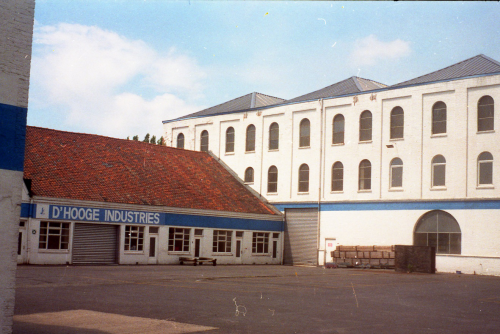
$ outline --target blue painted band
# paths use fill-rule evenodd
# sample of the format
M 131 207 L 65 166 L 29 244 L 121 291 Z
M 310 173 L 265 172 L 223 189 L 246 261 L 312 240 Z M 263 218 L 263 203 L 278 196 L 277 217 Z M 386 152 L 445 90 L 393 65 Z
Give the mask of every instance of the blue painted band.
M 23 218 L 28 218 L 32 217 L 32 211 L 31 213 L 32 205 L 29 203 L 22 203 L 21 206 L 21 210 L 20 217 Z
M 390 211 L 395 210 L 496 210 L 500 209 L 500 200 L 470 200 L 468 201 L 423 201 L 401 202 L 362 202 L 356 203 L 352 202 L 334 203 L 322 203 L 319 205 L 320 211 L 375 211 L 386 210 Z M 287 208 L 318 208 L 318 203 L 272 203 L 278 210 L 283 211 Z
M 99 222 L 129 224 L 145 224 L 196 227 L 266 231 L 283 231 L 283 222 L 279 221 L 237 218 L 224 217 L 204 216 L 181 214 L 112 209 L 68 206 L 54 205 L 34 204 L 33 213 L 33 217 L 40 219 L 50 219 L 80 221 L 91 222 Z M 29 209 L 25 209 L 24 213 L 29 212 Z
M 25 142 L 26 130 L 27 108 L 23 108 L 0 103 L 0 169 L 19 171 L 23 171 L 24 161 Z

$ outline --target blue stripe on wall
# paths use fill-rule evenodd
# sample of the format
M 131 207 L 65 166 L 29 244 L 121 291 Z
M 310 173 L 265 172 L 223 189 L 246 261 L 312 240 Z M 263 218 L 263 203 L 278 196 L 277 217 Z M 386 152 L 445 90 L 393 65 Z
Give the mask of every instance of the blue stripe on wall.
M 430 201 L 408 202 L 370 202 L 348 203 L 320 203 L 320 211 L 369 211 L 392 210 L 473 210 L 484 209 L 488 210 L 493 209 L 500 209 L 500 200 L 482 200 L 478 201 Z M 295 203 L 285 204 L 273 204 L 278 210 L 283 211 L 287 208 L 318 208 L 318 203 Z
M 223 229 L 227 229 L 273 231 L 283 231 L 283 222 L 279 221 L 268 221 L 249 219 L 245 219 L 221 217 L 186 215 L 176 214 L 166 214 L 164 225 L 200 227 Z
M 27 108 L 23 108 L 0 103 L 0 169 L 19 171 L 23 171 L 24 159 L 27 112 Z
M 28 218 L 32 217 L 32 213 L 31 208 L 32 210 L 32 205 L 29 203 L 22 203 L 21 206 L 21 210 L 20 217 L 23 218 Z

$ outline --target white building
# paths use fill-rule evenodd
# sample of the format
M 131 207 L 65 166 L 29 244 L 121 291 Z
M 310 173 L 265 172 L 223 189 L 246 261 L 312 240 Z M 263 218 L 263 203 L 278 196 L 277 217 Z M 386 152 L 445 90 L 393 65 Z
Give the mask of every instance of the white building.
M 181 257 L 215 259 L 218 264 L 282 264 L 283 215 L 260 198 L 237 179 L 215 158 L 206 153 L 183 150 L 141 142 L 32 127 L 27 127 L 24 173 L 25 183 L 19 233 L 18 263 L 41 264 L 179 264 Z
M 378 245 L 411 244 L 437 246 L 437 271 L 500 275 L 500 150 L 498 145 L 500 141 L 498 113 L 494 112 L 494 103 L 500 101 L 500 63 L 482 54 L 434 72 L 390 87 L 370 80 L 354 77 L 288 101 L 271 100 L 267 105 L 258 106 L 248 102 L 237 104 L 238 100 L 163 123 L 167 145 L 193 150 L 209 150 L 225 162 L 247 184 L 286 214 L 284 263 L 320 264 L 331 261 L 330 252 L 337 245 Z

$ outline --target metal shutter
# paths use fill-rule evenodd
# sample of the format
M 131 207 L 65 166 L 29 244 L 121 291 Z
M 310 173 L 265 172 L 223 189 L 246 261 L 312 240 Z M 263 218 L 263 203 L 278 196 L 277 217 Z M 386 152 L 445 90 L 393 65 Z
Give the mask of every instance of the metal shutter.
M 284 264 L 292 264 L 313 265 L 317 265 L 317 239 L 318 217 L 318 211 L 316 208 L 312 209 L 308 208 L 309 209 L 285 209 L 285 214 L 286 220 L 285 225 Z
M 74 229 L 72 256 L 72 264 L 117 264 L 118 229 L 118 225 L 90 224 L 76 223 Z

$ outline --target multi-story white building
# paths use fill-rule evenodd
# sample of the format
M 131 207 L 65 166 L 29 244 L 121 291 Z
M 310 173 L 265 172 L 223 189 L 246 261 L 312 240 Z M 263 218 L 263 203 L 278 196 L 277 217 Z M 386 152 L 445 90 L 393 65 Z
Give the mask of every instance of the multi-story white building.
M 209 150 L 225 162 L 249 186 L 286 214 L 285 263 L 322 264 L 331 260 L 330 251 L 338 245 L 383 245 L 408 244 L 437 246 L 437 271 L 487 274 L 500 274 L 500 148 L 499 120 L 494 108 L 495 101 L 500 101 L 500 63 L 483 55 L 472 58 L 420 77 L 391 86 L 360 78 L 353 77 L 314 92 L 286 101 L 268 96 L 260 106 L 256 101 L 262 94 L 253 93 L 226 103 L 178 119 L 163 121 L 167 145 L 193 150 Z

